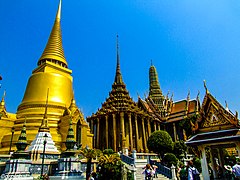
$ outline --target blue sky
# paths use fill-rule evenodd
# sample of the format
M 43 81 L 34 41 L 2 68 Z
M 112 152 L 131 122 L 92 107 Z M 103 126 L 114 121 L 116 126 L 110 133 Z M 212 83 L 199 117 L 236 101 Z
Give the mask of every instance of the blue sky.
M 201 102 L 205 94 L 203 83 L 205 78 L 209 90 L 224 107 L 226 100 L 231 111 L 239 111 L 240 87 L 240 2 L 236 0 L 147 0 L 123 0 L 119 1 L 105 0 L 62 0 L 62 12 L 61 23 L 64 51 L 69 67 L 73 72 L 73 85 L 77 104 L 82 111 L 85 117 L 95 113 L 108 96 L 112 84 L 114 80 L 116 64 L 116 33 L 119 37 L 121 70 L 123 78 L 131 97 L 136 101 L 138 93 L 143 99 L 148 92 L 148 75 L 151 59 L 157 69 L 162 90 L 165 96 L 168 91 L 173 92 L 175 101 L 185 99 L 189 90 L 192 98 L 196 98 L 199 89 Z M 15 112 L 23 97 L 27 82 L 33 69 L 37 68 L 37 62 L 43 52 L 52 28 L 58 6 L 58 0 L 0 0 L 0 73 L 3 78 L 1 82 L 0 95 L 6 90 L 6 107 L 8 112 Z

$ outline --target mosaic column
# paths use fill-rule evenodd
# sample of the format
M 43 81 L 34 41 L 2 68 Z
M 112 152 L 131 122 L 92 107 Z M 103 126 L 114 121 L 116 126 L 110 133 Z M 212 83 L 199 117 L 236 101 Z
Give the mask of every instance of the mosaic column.
M 117 145 L 116 138 L 116 115 L 114 114 L 112 114 L 113 118 L 113 149 L 115 153 L 117 150 L 117 149 L 116 146 L 117 148 L 116 143 Z
M 150 137 L 151 133 L 150 119 L 149 117 L 147 121 L 148 131 L 148 139 Z
M 98 149 L 100 146 L 99 142 L 100 144 L 99 139 L 100 134 L 99 127 L 99 118 L 97 118 L 97 130 L 96 137 L 97 135 L 96 139 L 97 137 L 96 146 Z
M 154 121 L 154 131 L 156 131 L 156 121 Z
M 147 150 L 146 141 L 146 135 L 145 128 L 144 117 L 142 117 L 142 126 L 143 140 L 143 147 L 145 151 Z
M 105 131 L 106 135 L 105 133 L 106 139 L 104 140 L 106 140 L 105 144 L 106 142 L 106 149 L 108 149 L 108 115 L 105 116 L 106 124 L 106 133 Z
M 132 126 L 131 117 L 131 113 L 128 114 L 129 125 L 129 129 L 130 133 L 129 131 L 130 135 L 129 139 L 130 145 L 130 149 L 132 152 L 133 146 L 133 140 L 132 136 L 133 138 L 132 130 Z
M 139 139 L 138 134 L 138 127 L 137 118 L 137 114 L 135 114 L 135 121 L 136 135 L 136 150 L 138 151 L 139 150 L 139 146 L 138 139 Z
M 122 136 L 122 140 L 121 144 L 122 142 L 122 147 L 120 148 L 124 148 L 125 146 L 125 140 L 126 142 L 125 133 L 124 118 L 124 112 L 120 112 L 120 120 L 121 128 L 120 126 L 121 130 Z
M 175 137 L 177 136 L 176 131 L 176 125 L 177 124 L 173 123 L 173 129 L 174 137 L 174 141 L 175 143 L 177 138 Z

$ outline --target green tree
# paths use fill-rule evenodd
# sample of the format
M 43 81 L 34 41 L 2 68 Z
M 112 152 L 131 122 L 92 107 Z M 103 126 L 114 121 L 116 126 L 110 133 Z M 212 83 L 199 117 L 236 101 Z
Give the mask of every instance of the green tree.
M 176 167 L 177 167 L 178 162 L 178 158 L 172 153 L 166 153 L 164 156 L 163 160 L 167 167 L 171 168 L 172 164 Z
M 99 157 L 99 162 L 98 164 L 100 168 L 99 177 L 100 180 L 106 180 L 104 179 L 115 180 L 120 180 L 121 178 L 121 169 L 122 163 L 119 154 L 116 153 L 108 153 L 111 152 L 112 151 L 105 151 L 104 149 L 104 153 Z M 107 153 L 105 152 L 109 152 Z
M 173 152 L 178 159 L 180 159 L 184 157 L 187 151 L 187 147 L 184 141 L 182 140 L 174 142 L 174 145 Z
M 147 142 L 147 146 L 149 150 L 154 152 L 158 154 L 159 156 L 159 158 L 163 159 L 164 154 L 168 152 L 172 152 L 173 148 L 173 142 L 171 136 L 165 131 L 159 130 L 161 131 L 156 131 L 152 133 Z
M 83 155 L 83 156 L 87 158 L 87 163 L 86 176 L 86 180 L 88 180 L 90 176 L 91 172 L 91 167 L 92 159 L 97 157 L 100 156 L 101 152 L 100 150 L 95 149 L 91 149 L 86 146 L 85 148 L 80 150 L 79 153 Z

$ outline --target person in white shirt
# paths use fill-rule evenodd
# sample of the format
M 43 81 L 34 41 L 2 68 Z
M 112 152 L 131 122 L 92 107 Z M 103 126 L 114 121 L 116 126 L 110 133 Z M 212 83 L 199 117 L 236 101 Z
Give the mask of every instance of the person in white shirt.
M 238 161 L 232 168 L 232 172 L 235 176 L 236 179 L 240 179 L 240 162 Z
M 187 167 L 188 171 L 188 180 L 199 180 L 200 179 L 199 176 L 200 173 L 199 172 L 193 165 L 193 163 L 194 162 L 190 161 L 188 163 L 188 169 Z

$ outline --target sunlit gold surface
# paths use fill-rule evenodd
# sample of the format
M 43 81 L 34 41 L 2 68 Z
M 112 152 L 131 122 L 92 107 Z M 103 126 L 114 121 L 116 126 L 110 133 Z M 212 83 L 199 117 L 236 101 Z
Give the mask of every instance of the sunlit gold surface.
M 61 33 L 60 22 L 61 0 L 59 6 L 54 25 L 53 26 L 52 31 L 45 49 L 41 57 L 38 62 L 38 67 L 34 69 L 31 76 L 28 81 L 24 96 L 21 103 L 18 107 L 16 115 L 12 115 L 6 112 L 4 104 L 0 107 L 1 116 L 0 117 L 0 123 L 2 132 L 0 136 L 1 140 L 1 144 L 0 153 L 8 153 L 12 138 L 12 150 L 16 150 L 15 143 L 18 139 L 24 122 L 26 117 L 26 130 L 28 143 L 34 140 L 43 120 L 45 112 L 47 92 L 49 88 L 47 111 L 47 118 L 48 126 L 54 142 L 58 149 L 61 150 L 62 145 L 66 138 L 67 131 L 64 131 L 64 126 L 69 125 L 69 118 L 65 117 L 69 114 L 64 114 L 69 110 L 72 114 L 74 131 L 82 133 L 77 138 L 81 137 L 80 142 L 84 146 L 88 145 L 90 148 L 92 144 L 92 136 L 89 131 L 89 127 L 84 120 L 82 114 L 79 110 L 75 104 L 75 106 L 71 103 L 74 98 L 73 93 L 71 70 L 67 68 L 67 62 L 64 56 Z M 11 130 L 13 126 L 15 128 L 13 138 Z
M 42 60 L 47 59 L 51 59 L 56 60 L 61 62 L 65 65 L 67 66 L 67 62 L 65 58 L 62 44 L 62 40 L 60 23 L 61 5 L 61 1 L 60 1 L 58 10 L 53 28 L 52 29 L 48 42 L 44 51 L 41 57 L 38 62 L 38 65 L 41 61 Z

